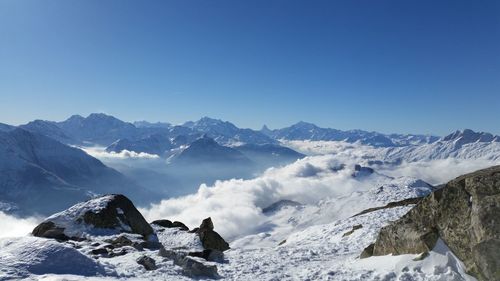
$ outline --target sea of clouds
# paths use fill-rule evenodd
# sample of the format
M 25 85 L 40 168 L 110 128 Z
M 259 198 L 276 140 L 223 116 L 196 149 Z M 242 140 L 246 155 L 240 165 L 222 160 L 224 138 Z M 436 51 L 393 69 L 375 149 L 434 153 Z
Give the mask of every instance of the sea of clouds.
M 354 165 L 360 163 L 366 163 L 366 154 L 374 148 L 359 145 L 339 142 L 303 142 L 297 143 L 293 147 L 300 151 L 312 155 L 281 168 L 271 168 L 258 177 L 248 180 L 242 180 L 234 179 L 226 181 L 218 181 L 213 186 L 201 185 L 196 193 L 178 198 L 164 200 L 140 211 L 150 220 L 164 218 L 182 221 L 190 227 L 196 227 L 206 217 L 211 216 L 219 232 L 229 239 L 236 238 L 246 234 L 253 234 L 258 226 L 268 218 L 260 210 L 284 198 L 306 204 L 313 204 L 323 199 L 328 198 L 346 196 L 353 192 L 367 189 L 377 183 L 366 180 L 360 180 L 352 177 Z M 394 177 L 412 177 L 423 180 L 434 185 L 444 183 L 460 175 L 480 169 L 500 164 L 499 162 L 487 160 L 442 159 L 409 163 L 404 162 L 398 165 L 379 165 L 374 168 L 379 173 Z M 338 169 L 344 163 L 345 169 Z
M 346 196 L 353 192 L 373 187 L 374 182 L 353 178 L 354 165 L 363 162 L 366 149 L 372 148 L 343 143 L 304 142 L 293 147 L 300 151 L 307 152 L 310 156 L 283 167 L 268 169 L 262 174 L 250 180 L 235 179 L 219 181 L 212 185 L 201 184 L 195 193 L 185 196 L 163 200 L 159 203 L 140 210 L 148 221 L 156 219 L 168 219 L 182 221 L 192 228 L 198 226 L 203 219 L 209 216 L 213 219 L 217 231 L 229 240 L 257 232 L 257 227 L 266 221 L 267 217 L 262 213 L 262 209 L 282 199 L 287 199 L 306 204 L 314 204 L 326 198 Z M 457 176 L 483 168 L 500 164 L 494 161 L 482 160 L 445 159 L 405 163 L 398 165 L 380 165 L 375 168 L 378 173 L 394 177 L 407 176 L 418 178 L 434 185 L 444 183 Z M 163 159 L 135 153 L 109 153 L 102 150 L 86 149 L 87 153 L 91 154 L 109 165 L 124 165 L 142 168 L 153 167 L 160 168 L 166 164 Z M 0 237 L 25 235 L 31 231 L 42 218 L 19 218 L 0 212 Z M 344 164 L 345 168 L 339 169 Z

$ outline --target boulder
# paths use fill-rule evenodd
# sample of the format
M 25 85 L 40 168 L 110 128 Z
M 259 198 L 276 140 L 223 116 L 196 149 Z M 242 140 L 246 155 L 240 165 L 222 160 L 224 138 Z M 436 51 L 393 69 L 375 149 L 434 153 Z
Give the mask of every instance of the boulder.
M 171 228 L 173 224 L 170 220 L 164 219 L 160 219 L 162 220 L 156 220 L 150 223 L 152 224 L 160 226 L 166 228 Z
M 172 224 L 172 227 L 176 227 L 179 228 L 184 231 L 189 231 L 189 228 L 183 223 L 178 221 L 174 221 Z
M 218 270 L 216 265 L 206 264 L 187 255 L 187 253 L 170 250 L 164 248 L 160 248 L 159 255 L 170 260 L 173 260 L 174 264 L 175 264 L 181 267 L 186 275 L 192 277 L 196 278 L 201 277 L 214 278 L 219 278 Z
M 198 236 L 199 236 L 201 241 L 204 248 L 205 249 L 218 250 L 223 252 L 224 251 L 230 249 L 229 245 L 218 233 L 213 230 L 214 226 L 212 221 L 210 217 L 203 220 L 202 223 L 197 231 Z
M 122 195 L 105 195 L 75 205 L 66 210 L 55 214 L 49 217 L 35 228 L 32 233 L 35 237 L 54 238 L 60 240 L 77 240 L 84 239 L 93 235 L 112 235 L 122 233 L 131 233 L 138 234 L 148 240 L 155 240 L 156 235 L 151 227 L 129 199 Z
M 400 254 L 418 254 L 431 251 L 440 237 L 462 262 L 463 261 L 468 272 L 474 275 L 480 280 L 500 280 L 500 166 L 496 166 L 461 176 L 449 182 L 441 189 L 434 192 L 420 201 L 415 207 L 398 220 L 382 228 L 373 247 L 373 255 Z
M 156 263 L 154 259 L 150 257 L 146 256 L 142 256 L 136 260 L 137 263 L 143 266 L 147 270 L 153 270 L 157 269 Z
M 170 220 L 164 219 L 160 219 L 162 220 L 156 220 L 151 223 L 152 224 L 160 226 L 166 228 L 180 228 L 180 229 L 185 231 L 189 231 L 189 229 L 184 223 L 177 221 L 171 222 Z
M 199 257 L 204 259 L 208 261 L 218 262 L 220 263 L 224 261 L 224 255 L 222 251 L 210 249 L 207 249 L 200 252 L 192 252 L 188 253 L 188 256 Z

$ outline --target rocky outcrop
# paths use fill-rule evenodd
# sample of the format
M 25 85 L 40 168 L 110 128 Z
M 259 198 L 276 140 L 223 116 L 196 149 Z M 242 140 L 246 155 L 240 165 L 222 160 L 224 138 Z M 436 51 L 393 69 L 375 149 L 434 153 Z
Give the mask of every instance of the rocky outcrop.
M 224 256 L 223 252 L 219 250 L 207 249 L 206 250 L 199 252 L 189 252 L 188 254 L 189 256 L 198 257 L 202 258 L 208 261 L 219 262 L 219 263 L 224 261 Z
M 401 254 L 416 254 L 431 251 L 435 245 L 438 238 L 442 239 L 448 246 L 464 263 L 468 271 L 482 280 L 500 280 L 500 166 L 496 166 L 459 177 L 449 182 L 441 189 L 434 192 L 420 201 L 416 206 L 400 219 L 381 229 L 372 250 L 372 255 Z M 365 249 L 362 256 L 369 256 L 370 249 Z
M 153 270 L 157 269 L 156 263 L 154 259 L 150 257 L 146 256 L 142 256 L 136 260 L 137 263 L 141 265 L 147 270 Z
M 199 236 L 203 246 L 205 249 L 218 250 L 222 252 L 226 250 L 230 249 L 229 245 L 218 233 L 213 230 L 214 226 L 212 221 L 210 217 L 203 220 L 202 223 L 196 232 Z
M 409 198 L 394 202 L 390 202 L 384 206 L 369 208 L 362 211 L 352 216 L 353 217 L 359 216 L 365 214 L 376 211 L 384 209 L 413 205 L 416 204 L 422 200 L 422 197 L 416 197 L 414 198 Z
M 216 265 L 206 264 L 204 262 L 197 260 L 186 253 L 170 250 L 164 248 L 160 248 L 159 255 L 160 256 L 173 261 L 173 263 L 179 266 L 183 269 L 185 275 L 196 278 L 198 277 L 219 278 L 218 270 Z
M 129 199 L 122 195 L 106 195 L 101 197 L 95 198 L 75 205 L 64 211 L 52 215 L 34 229 L 32 233 L 35 236 L 49 238 L 54 238 L 60 240 L 79 240 L 84 239 L 90 235 L 106 235 L 124 233 L 129 233 L 140 234 L 147 240 L 155 240 L 155 235 L 153 229 L 147 222 Z
M 175 221 L 173 222 L 167 219 L 163 219 L 159 220 L 156 220 L 150 223 L 166 228 L 179 228 L 184 231 L 189 231 L 189 229 L 184 223 L 177 221 Z

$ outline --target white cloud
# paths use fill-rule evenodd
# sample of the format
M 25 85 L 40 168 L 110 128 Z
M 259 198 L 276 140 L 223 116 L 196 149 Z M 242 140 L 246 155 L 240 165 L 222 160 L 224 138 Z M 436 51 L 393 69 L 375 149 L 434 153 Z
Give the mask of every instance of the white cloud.
M 237 236 L 252 233 L 266 218 L 260 210 L 281 199 L 287 199 L 309 204 L 315 203 L 329 196 L 341 196 L 349 194 L 356 188 L 362 190 L 366 184 L 351 177 L 353 166 L 338 171 L 334 171 L 341 165 L 332 155 L 308 157 L 282 168 L 272 168 L 266 171 L 262 176 L 249 180 L 234 179 L 226 181 L 218 181 L 212 186 L 201 185 L 197 193 L 180 198 L 164 200 L 157 204 L 152 205 L 149 209 L 140 210 L 148 220 L 159 219 L 163 218 L 182 221 L 192 228 L 199 225 L 201 220 L 209 216 L 213 219 L 217 231 L 226 238 L 231 239 Z
M 374 181 L 353 179 L 351 175 L 355 164 L 367 165 L 369 160 L 376 160 L 377 158 L 367 157 L 373 148 L 361 146 L 357 144 L 333 143 L 323 142 L 319 147 L 322 152 L 327 151 L 333 154 L 309 156 L 285 167 L 268 169 L 262 176 L 249 180 L 238 180 L 218 181 L 212 186 L 201 185 L 196 193 L 188 196 L 162 201 L 142 211 L 149 220 L 162 218 L 182 221 L 190 227 L 197 227 L 203 218 L 211 216 L 218 231 L 226 238 L 231 239 L 255 232 L 255 227 L 264 223 L 267 219 L 260 210 L 279 200 L 288 199 L 307 204 L 314 204 L 325 198 L 348 196 L 353 192 L 366 190 L 378 183 Z M 385 165 L 374 166 L 377 172 L 394 177 L 408 176 L 421 179 L 431 184 L 437 184 L 444 183 L 460 175 L 497 164 L 498 162 L 481 159 L 474 160 L 458 159 L 445 159 L 410 163 L 403 163 L 399 165 Z M 311 153 L 318 144 L 305 142 L 302 151 L 309 149 Z M 342 164 L 346 164 L 345 169 L 338 169 Z
M 78 147 L 83 150 L 88 154 L 96 158 L 101 159 L 126 159 L 131 158 L 152 159 L 156 159 L 160 158 L 158 155 L 145 153 L 146 152 L 137 152 L 125 150 L 118 152 L 110 151 L 112 152 L 107 152 L 104 147 Z
M 0 211 L 0 237 L 13 237 L 24 236 L 30 233 L 36 226 L 41 220 L 41 219 L 31 217 L 29 218 L 18 218 L 4 213 Z

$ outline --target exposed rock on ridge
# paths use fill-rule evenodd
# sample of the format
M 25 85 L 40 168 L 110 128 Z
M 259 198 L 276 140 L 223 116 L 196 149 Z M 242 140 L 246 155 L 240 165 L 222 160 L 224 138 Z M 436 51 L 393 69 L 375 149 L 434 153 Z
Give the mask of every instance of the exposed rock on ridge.
M 500 280 L 500 166 L 496 166 L 461 176 L 449 182 L 441 189 L 434 192 L 420 201 L 416 206 L 400 219 L 381 229 L 376 242 L 365 250 L 362 256 L 366 257 L 373 250 L 372 255 L 401 254 L 416 254 L 430 251 L 435 245 L 438 238 L 443 239 L 449 247 L 464 263 L 467 270 L 481 280 Z

